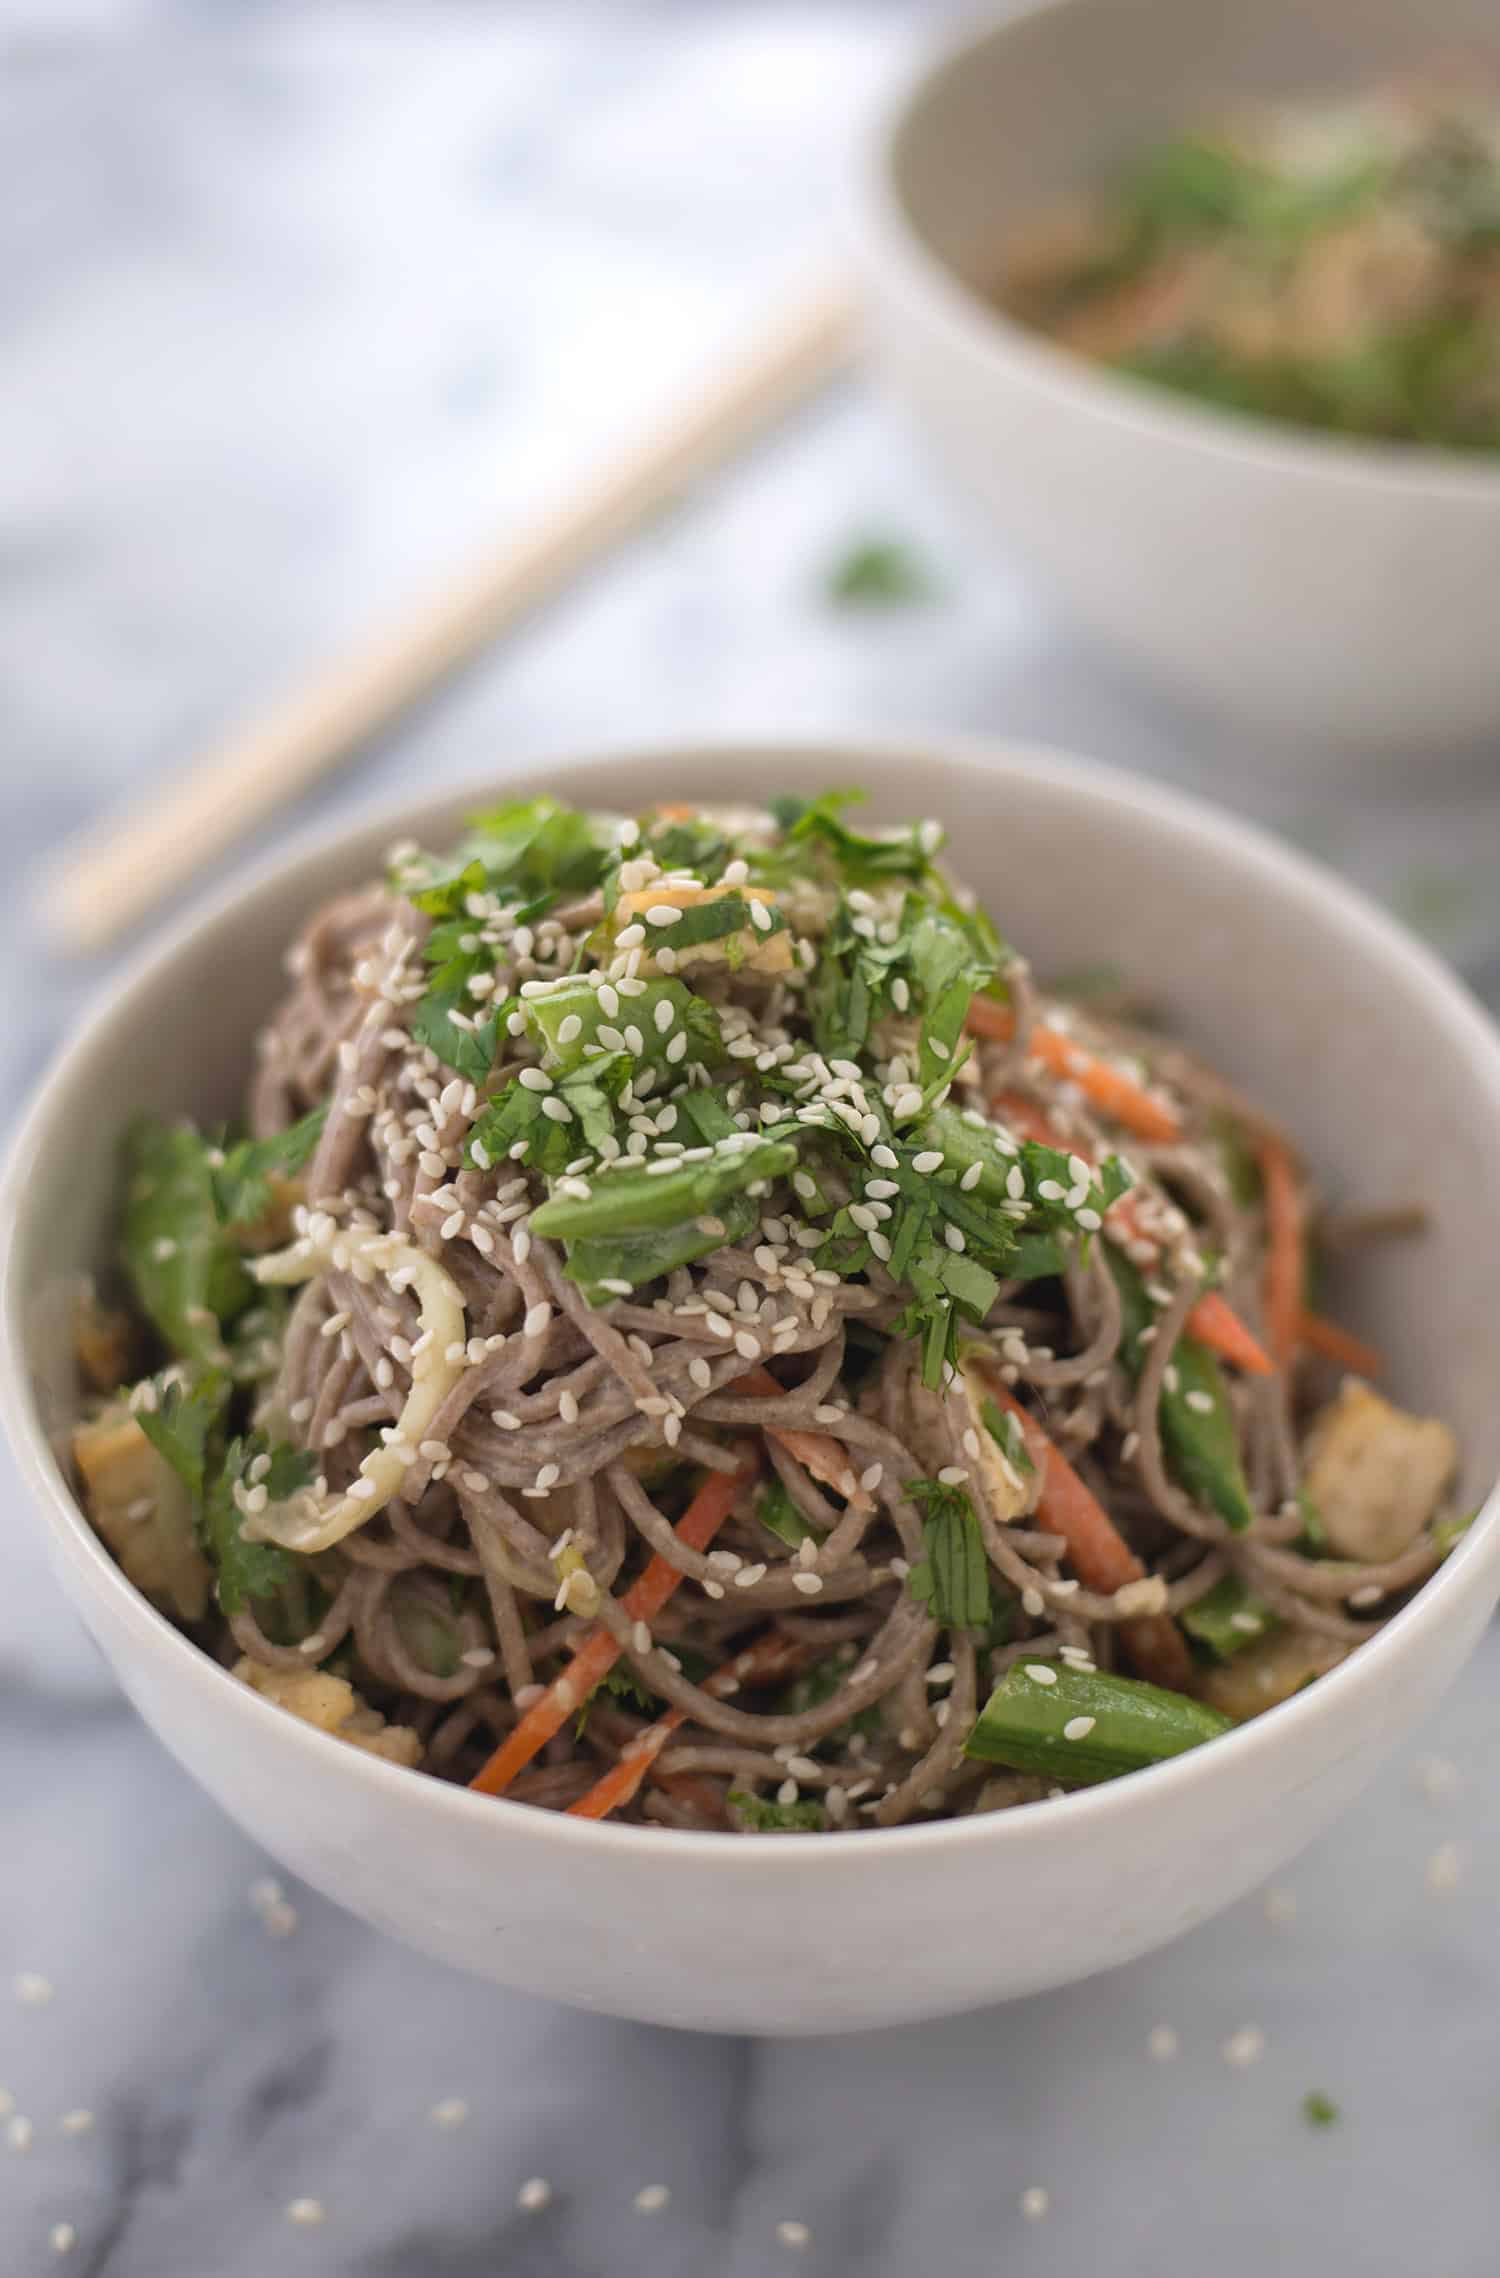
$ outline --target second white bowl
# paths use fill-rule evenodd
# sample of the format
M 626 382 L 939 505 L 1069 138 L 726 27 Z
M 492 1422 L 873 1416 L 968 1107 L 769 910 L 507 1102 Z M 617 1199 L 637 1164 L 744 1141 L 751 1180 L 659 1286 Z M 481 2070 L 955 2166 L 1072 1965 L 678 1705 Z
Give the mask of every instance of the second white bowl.
M 1488 0 L 1322 0 L 1256 0 L 1254 7 L 1204 9 L 1198 0 L 1046 0 L 964 37 L 900 101 L 870 155 L 861 243 L 876 353 L 953 478 L 1089 629 L 1190 699 L 1294 737 L 1423 749 L 1482 736 L 1500 724 L 1500 647 L 1492 605 L 1500 566 L 1500 463 L 1490 456 L 1340 440 L 1240 417 L 1108 373 L 1001 316 L 984 300 L 1015 227 L 1149 142 L 1244 103 L 1417 73 L 1445 55 L 1500 64 L 1500 25 Z

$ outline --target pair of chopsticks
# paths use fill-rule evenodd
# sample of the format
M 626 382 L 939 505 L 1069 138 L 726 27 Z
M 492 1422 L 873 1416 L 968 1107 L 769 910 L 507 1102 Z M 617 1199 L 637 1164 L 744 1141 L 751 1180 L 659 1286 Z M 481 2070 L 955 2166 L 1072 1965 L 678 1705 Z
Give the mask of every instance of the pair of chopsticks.
M 262 717 L 207 750 L 143 812 L 110 815 L 63 851 L 42 880 L 41 909 L 56 940 L 76 952 L 100 949 L 185 885 L 197 872 L 417 701 L 447 675 L 636 529 L 679 492 L 709 473 L 832 379 L 850 360 L 856 331 L 852 299 L 841 283 L 825 283 L 792 304 L 629 451 L 393 625 L 320 670 Z

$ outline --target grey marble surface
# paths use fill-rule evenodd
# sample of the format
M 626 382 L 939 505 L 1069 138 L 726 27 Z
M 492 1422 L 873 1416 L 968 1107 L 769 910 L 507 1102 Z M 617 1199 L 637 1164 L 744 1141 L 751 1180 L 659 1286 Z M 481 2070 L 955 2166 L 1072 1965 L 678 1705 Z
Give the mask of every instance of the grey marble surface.
M 8 1480 L 0 1511 L 0 2215 L 3 2278 L 59 2267 L 121 2278 L 758 2278 L 785 2271 L 946 2278 L 1315 2274 L 1476 2278 L 1500 2268 L 1500 1973 L 1493 1928 L 1500 1877 L 1500 1644 L 1492 1640 L 1413 1755 L 1263 1899 L 1157 1957 L 1091 1985 L 941 2026 L 859 2040 L 752 2046 L 617 2026 L 470 1986 L 291 1890 L 296 1929 L 273 1936 L 248 1893 L 269 1868 L 140 1731 L 38 1563 Z M 28 899 L 39 855 L 103 804 L 140 796 L 192 744 L 567 478 L 834 237 L 859 128 L 936 11 L 847 0 L 591 6 L 428 0 L 265 6 L 136 0 L 9 0 L 0 9 L 0 685 L 0 1112 L 8 1119 L 99 973 L 49 956 Z M 1175 716 L 1079 647 L 1018 566 L 969 527 L 887 409 L 851 385 L 676 512 L 320 797 L 342 812 L 375 789 L 655 734 L 922 725 L 1040 734 L 1203 789 L 1327 854 L 1500 994 L 1500 771 L 1493 753 L 1359 779 Z M 942 588 L 930 606 L 876 618 L 830 610 L 821 595 L 828 564 L 870 530 L 912 541 Z M 1247 2025 L 1265 2034 L 1260 2061 L 1235 2070 L 1221 2044 Z M 1299 2113 L 1310 2088 L 1339 2101 L 1340 2123 L 1314 2132 Z M 555 2189 L 545 2213 L 517 2211 L 518 2185 L 539 2174 Z M 633 2211 L 638 2188 L 670 2185 L 663 2212 Z M 1165 2023 L 1179 2053 L 1153 2062 L 1147 2035 Z M 298 2197 L 322 2202 L 321 2225 L 288 2221 Z M 46 2002 L 11 1989 L 25 1971 L 51 1983 Z M 1021 2214 L 1029 2186 L 1051 2195 L 1044 2220 Z M 468 2117 L 443 2128 L 431 2108 L 458 2097 Z

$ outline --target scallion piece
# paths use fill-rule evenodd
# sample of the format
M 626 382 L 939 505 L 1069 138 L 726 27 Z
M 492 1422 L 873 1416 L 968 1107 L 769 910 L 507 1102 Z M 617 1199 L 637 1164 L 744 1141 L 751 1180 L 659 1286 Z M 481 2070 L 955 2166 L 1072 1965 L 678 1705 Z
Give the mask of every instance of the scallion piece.
M 1172 1757 L 1232 1729 L 1232 1720 L 1188 1696 L 1117 1675 L 1077 1671 L 1053 1660 L 1013 1664 L 991 1695 L 966 1744 L 966 1755 L 1067 1783 L 1090 1784 L 1111 1779 Z M 1044 1668 L 1046 1678 L 1031 1673 Z

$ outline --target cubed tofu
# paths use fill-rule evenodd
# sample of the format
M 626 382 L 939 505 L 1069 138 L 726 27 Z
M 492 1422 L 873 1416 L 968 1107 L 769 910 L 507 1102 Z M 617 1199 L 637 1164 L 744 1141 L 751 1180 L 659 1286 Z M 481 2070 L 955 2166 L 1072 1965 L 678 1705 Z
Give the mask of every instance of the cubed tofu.
M 363 1700 L 345 1678 L 321 1670 L 278 1671 L 243 1658 L 235 1665 L 233 1674 L 252 1689 L 302 1721 L 363 1751 L 412 1768 L 420 1762 L 423 1747 L 415 1730 L 389 1723 Z
M 104 1306 L 90 1280 L 81 1286 L 74 1310 L 74 1341 L 80 1368 L 90 1390 L 101 1393 L 113 1392 L 129 1376 L 133 1334 L 131 1322 L 124 1312 Z
M 676 969 L 737 962 L 739 969 L 774 975 L 791 971 L 794 961 L 790 931 L 768 933 L 750 924 L 715 940 L 678 947 L 670 928 L 659 933 L 649 928 L 655 945 L 673 951 Z M 739 894 L 776 910 L 776 897 L 767 888 L 720 885 L 705 887 L 658 884 L 620 896 L 615 919 L 617 929 L 642 920 L 651 908 L 662 906 L 685 910 Z M 642 953 L 641 971 L 648 974 L 659 970 L 649 948 Z
M 212 1575 L 195 1536 L 191 1499 L 183 1482 L 146 1436 L 123 1402 L 118 1402 L 74 1431 L 72 1446 L 89 1519 L 131 1582 L 160 1609 L 190 1623 L 201 1619 L 207 1606 Z
M 1334 1639 L 1287 1628 L 1235 1653 L 1229 1661 L 1200 1672 L 1196 1689 L 1201 1700 L 1241 1723 L 1291 1697 L 1312 1679 L 1327 1672 L 1346 1656 L 1349 1648 Z
M 1376 1564 L 1399 1556 L 1434 1515 L 1456 1467 L 1457 1448 L 1453 1433 L 1441 1420 L 1418 1417 L 1391 1404 L 1360 1379 L 1350 1377 L 1310 1432 L 1304 1487 L 1325 1525 L 1330 1549 L 1339 1557 Z

